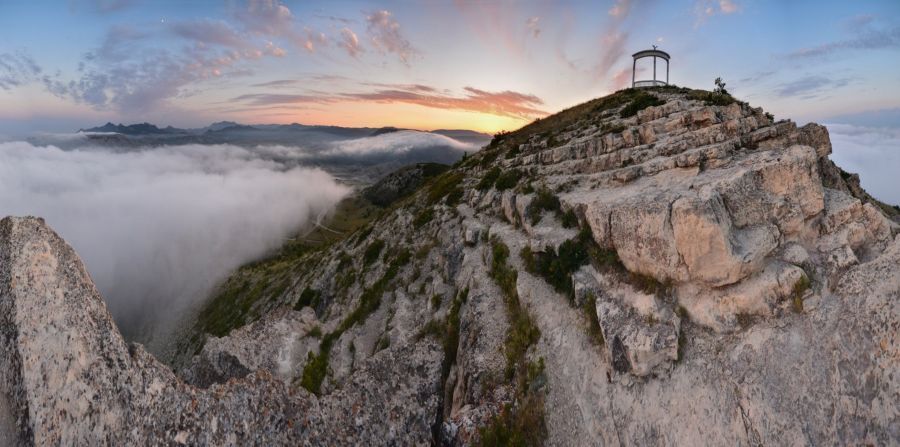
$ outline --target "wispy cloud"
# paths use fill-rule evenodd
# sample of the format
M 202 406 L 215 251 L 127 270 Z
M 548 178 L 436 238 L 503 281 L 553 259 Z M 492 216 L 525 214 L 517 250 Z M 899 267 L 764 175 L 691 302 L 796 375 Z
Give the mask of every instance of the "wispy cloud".
M 358 36 L 350 29 L 345 27 L 340 30 L 340 37 L 338 41 L 338 46 L 346 51 L 348 55 L 354 58 L 359 58 L 363 51 L 364 51 L 360 43 Z
M 745 84 L 755 84 L 759 82 L 769 78 L 777 72 L 773 70 L 765 71 L 756 73 L 751 76 L 740 79 L 739 82 Z
M 489 92 L 471 87 L 464 87 L 464 96 L 455 96 L 396 89 L 397 90 L 383 90 L 367 93 L 345 94 L 343 97 L 361 100 L 388 103 L 396 102 L 413 104 L 435 108 L 472 111 L 516 118 L 532 118 L 547 115 L 543 110 L 537 108 L 544 104 L 541 99 L 533 95 L 511 91 L 495 92 Z
M 733 0 L 697 0 L 694 4 L 695 23 L 693 27 L 697 28 L 703 25 L 707 20 L 716 15 L 727 15 L 739 12 L 742 8 L 740 4 Z
M 801 97 L 804 99 L 811 99 L 819 96 L 825 92 L 845 86 L 852 82 L 852 78 L 842 78 L 834 79 L 819 75 L 812 75 L 781 84 L 776 87 L 775 93 L 781 97 Z
M 243 49 L 248 46 L 246 38 L 242 36 L 228 24 L 222 21 L 208 20 L 194 20 L 192 21 L 180 21 L 172 23 L 169 25 L 172 32 L 177 36 L 205 45 L 209 44 L 220 45 L 226 47 Z
M 607 80 L 610 72 L 613 68 L 626 53 L 625 46 L 629 33 L 623 29 L 623 23 L 627 18 L 632 8 L 632 0 L 617 0 L 615 4 L 607 11 L 611 21 L 603 33 L 600 37 L 600 44 L 599 59 L 594 69 L 595 76 L 599 79 Z
M 246 41 L 226 24 L 210 21 L 199 21 L 182 24 L 174 24 L 170 30 L 175 34 L 198 44 L 177 51 L 155 48 L 149 34 L 138 29 L 120 26 L 110 29 L 101 45 L 96 49 L 86 54 L 81 64 L 79 77 L 66 84 L 53 82 L 51 91 L 69 96 L 79 102 L 88 104 L 98 109 L 113 109 L 124 112 L 141 113 L 154 109 L 173 98 L 187 94 L 185 87 L 197 81 L 227 75 L 236 64 L 243 60 L 255 60 L 265 56 L 281 57 L 285 52 L 271 42 L 252 44 Z
M 314 103 L 322 103 L 333 102 L 336 100 L 326 95 L 280 94 L 261 93 L 259 94 L 245 94 L 236 97 L 232 100 L 242 102 L 248 105 L 264 106 L 293 104 Z
M 293 32 L 293 15 L 289 8 L 277 0 L 249 0 L 246 8 L 239 10 L 235 15 L 236 19 L 240 22 L 250 31 L 269 36 L 275 35 L 282 36 L 290 36 Z
M 431 108 L 477 112 L 522 119 L 529 119 L 547 115 L 540 107 L 545 103 L 535 95 L 511 91 L 491 92 L 471 87 L 465 87 L 462 96 L 440 91 L 433 87 L 417 84 L 399 84 L 395 85 L 381 84 L 382 88 L 366 92 L 320 93 L 298 94 L 247 94 L 236 97 L 232 100 L 254 106 L 291 105 L 309 103 L 357 102 L 394 103 L 412 104 Z
M 314 53 L 319 49 L 328 45 L 328 37 L 322 32 L 311 29 L 307 27 L 308 28 L 304 28 L 304 33 L 300 40 L 300 44 L 307 52 Z
M 252 84 L 251 87 L 286 87 L 293 86 L 299 83 L 299 80 L 293 79 L 287 79 L 283 80 L 276 80 L 262 83 Z
M 856 50 L 900 49 L 900 26 L 887 29 L 875 29 L 869 26 L 870 20 L 864 20 L 856 24 L 854 35 L 846 39 L 825 43 L 814 47 L 802 48 L 787 54 L 786 58 L 809 58 L 824 57 L 842 52 Z
M 374 47 L 383 52 L 395 54 L 403 63 L 408 65 L 411 58 L 415 57 L 419 52 L 403 35 L 400 29 L 400 25 L 390 12 L 386 10 L 380 10 L 367 15 L 366 20 L 369 37 Z
M 608 10 L 608 14 L 613 17 L 619 18 L 623 18 L 628 15 L 631 5 L 631 0 L 617 0 L 615 4 Z
M 526 27 L 531 34 L 534 38 L 538 38 L 542 31 L 539 24 L 540 17 L 534 16 L 536 17 L 531 17 L 526 20 Z
M 42 71 L 41 67 L 36 63 L 32 57 L 23 51 L 13 53 L 0 53 L 0 89 L 9 90 L 15 87 L 34 81 Z

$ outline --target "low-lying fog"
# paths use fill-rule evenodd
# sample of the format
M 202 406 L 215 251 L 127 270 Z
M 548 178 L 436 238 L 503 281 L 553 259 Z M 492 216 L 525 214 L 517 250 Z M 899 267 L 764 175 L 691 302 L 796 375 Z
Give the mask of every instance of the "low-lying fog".
M 827 124 L 834 150 L 830 158 L 845 171 L 859 174 L 862 187 L 874 197 L 891 205 L 900 205 L 900 127 L 868 127 L 846 124 Z
M 34 215 L 42 217 L 80 254 L 125 337 L 147 343 L 153 351 L 159 350 L 183 315 L 195 309 L 232 270 L 273 250 L 310 220 L 329 212 L 351 189 L 324 170 L 301 165 L 311 157 L 303 148 L 285 146 L 246 148 L 230 145 L 188 145 L 126 150 L 107 147 L 85 147 L 63 150 L 53 145 L 42 146 L 20 141 L 0 142 L 0 215 Z M 395 133 L 360 139 L 351 144 L 341 144 L 314 157 L 336 157 L 348 162 L 354 159 L 364 164 L 391 157 L 400 157 L 426 146 L 446 157 L 446 151 L 456 152 L 454 159 L 475 148 L 458 142 L 437 150 L 430 136 Z

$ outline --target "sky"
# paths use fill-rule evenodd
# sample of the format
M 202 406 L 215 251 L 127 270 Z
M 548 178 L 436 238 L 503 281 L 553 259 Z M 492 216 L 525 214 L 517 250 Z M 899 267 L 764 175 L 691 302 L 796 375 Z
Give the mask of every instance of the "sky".
M 672 55 L 671 83 L 712 90 L 714 78 L 722 76 L 732 94 L 777 115 L 799 121 L 833 122 L 838 117 L 854 116 L 862 126 L 900 116 L 900 1 L 631 0 L 591 1 L 340 1 L 249 0 L 245 1 L 105 0 L 1 0 L 0 5 L 0 134 L 15 135 L 38 131 L 61 132 L 111 122 L 148 122 L 179 127 L 201 127 L 222 119 L 248 123 L 292 123 L 423 129 L 459 128 L 490 132 L 515 129 L 539 117 L 628 86 L 631 75 L 631 53 L 657 45 Z

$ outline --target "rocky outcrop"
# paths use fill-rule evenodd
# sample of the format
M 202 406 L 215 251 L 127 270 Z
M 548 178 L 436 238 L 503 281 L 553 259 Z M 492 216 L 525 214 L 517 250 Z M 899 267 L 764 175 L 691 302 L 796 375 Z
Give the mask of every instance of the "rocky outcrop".
M 302 389 L 290 388 L 264 368 L 203 390 L 184 383 L 138 345 L 126 345 L 76 253 L 41 220 L 34 218 L 4 218 L 0 224 L 0 306 L 2 313 L 0 348 L 0 424 L 5 437 L 17 445 L 140 445 L 181 444 L 188 445 L 305 444 L 320 445 L 336 443 L 361 444 L 428 441 L 435 407 L 439 364 L 430 354 L 436 347 L 427 340 L 373 356 L 340 392 L 320 399 Z
M 831 147 L 825 127 L 772 121 L 763 111 L 721 95 L 671 88 L 622 92 L 581 105 L 497 139 L 478 154 L 428 182 L 357 233 L 278 269 L 284 292 L 254 306 L 255 321 L 222 337 L 209 337 L 188 366 L 175 373 L 122 340 L 76 254 L 37 218 L 7 218 L 0 226 L 0 362 L 0 426 L 22 443 L 54 444 L 447 444 L 518 441 L 552 445 L 895 445 L 900 441 L 900 226 L 828 158 Z
M 385 176 L 374 184 L 365 188 L 362 192 L 363 197 L 377 206 L 385 207 L 396 201 L 413 193 L 421 186 L 424 181 L 448 170 L 449 166 L 436 163 L 420 163 L 399 169 Z

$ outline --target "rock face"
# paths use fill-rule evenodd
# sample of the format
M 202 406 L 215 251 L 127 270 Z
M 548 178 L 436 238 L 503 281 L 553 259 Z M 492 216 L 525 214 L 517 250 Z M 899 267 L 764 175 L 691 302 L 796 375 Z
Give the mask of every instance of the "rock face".
M 450 167 L 437 163 L 421 163 L 408 166 L 389 174 L 374 184 L 364 189 L 361 194 L 373 204 L 383 207 L 387 206 L 399 199 L 408 196 L 417 190 L 425 180 L 446 171 Z
M 413 442 L 424 442 L 431 437 L 430 426 L 435 409 L 439 361 L 427 353 L 435 348 L 427 342 L 374 356 L 342 391 L 321 400 L 301 389 L 290 389 L 264 369 L 201 390 L 186 384 L 137 345 L 126 346 L 78 257 L 42 220 L 34 218 L 5 218 L 0 223 L 0 306 L 3 310 L 0 375 L 3 432 L 14 445 L 148 445 L 171 444 L 211 445 L 282 444 L 365 444 L 391 442 L 400 438 Z M 405 362 L 397 362 L 394 356 L 403 356 Z
M 496 141 L 473 157 L 430 180 L 367 227 L 329 247 L 309 254 L 291 270 L 282 295 L 253 307 L 257 321 L 206 342 L 190 364 L 176 373 L 122 340 L 75 253 L 37 218 L 7 218 L 0 226 L 0 368 L 0 427 L 21 443 L 52 444 L 434 444 L 461 445 L 517 439 L 551 445 L 897 445 L 900 436 L 900 229 L 882 207 L 828 159 L 831 147 L 825 127 L 772 121 L 764 112 L 724 96 L 673 88 L 620 92 L 537 122 Z M 659 103 L 633 112 L 638 103 Z

